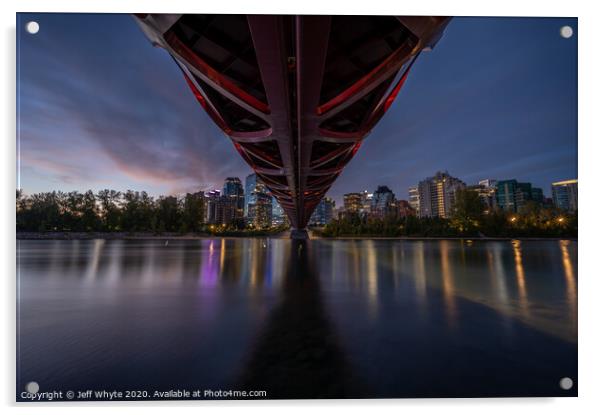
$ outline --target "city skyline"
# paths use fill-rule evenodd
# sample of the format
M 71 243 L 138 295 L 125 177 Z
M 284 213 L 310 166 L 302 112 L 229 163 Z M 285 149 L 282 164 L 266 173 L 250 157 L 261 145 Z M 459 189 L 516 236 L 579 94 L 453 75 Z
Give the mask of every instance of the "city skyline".
M 167 54 L 151 47 L 129 15 L 23 15 L 18 18 L 39 20 L 41 29 L 37 36 L 19 32 L 19 137 L 18 186 L 28 193 L 53 190 L 120 189 L 146 190 L 152 195 L 173 194 L 221 188 L 225 176 L 245 177 L 251 172 L 226 139 L 200 109 Z M 551 183 L 577 177 L 576 98 L 576 36 L 566 40 L 559 35 L 560 27 L 569 23 L 577 33 L 576 19 L 554 18 L 454 18 L 434 51 L 422 55 L 394 105 L 328 193 L 340 207 L 343 194 L 360 190 L 374 190 L 378 184 L 387 184 L 401 199 L 407 199 L 408 188 L 438 170 L 447 170 L 471 184 L 486 178 L 529 180 L 549 197 Z

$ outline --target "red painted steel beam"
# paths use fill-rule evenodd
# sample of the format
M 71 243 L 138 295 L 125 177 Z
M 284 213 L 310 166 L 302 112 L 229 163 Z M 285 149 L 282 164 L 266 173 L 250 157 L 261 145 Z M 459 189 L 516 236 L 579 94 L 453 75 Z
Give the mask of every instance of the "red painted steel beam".
M 293 227 L 297 229 L 305 228 L 313 210 L 346 165 L 358 151 L 363 140 L 391 106 L 408 78 L 409 70 L 421 50 L 432 48 L 441 36 L 450 18 L 430 16 L 397 17 L 400 39 L 395 48 L 371 69 L 365 72 L 349 86 L 325 102 L 320 102 L 328 56 L 329 47 L 339 48 L 339 43 L 331 43 L 333 17 L 327 16 L 300 16 L 250 15 L 246 17 L 249 36 L 243 36 L 240 16 L 221 16 L 220 22 L 229 19 L 239 19 L 235 25 L 237 31 L 221 46 L 220 54 L 227 53 L 233 39 L 252 39 L 226 57 L 227 65 L 216 68 L 194 50 L 210 56 L 214 51 L 206 45 L 215 45 L 216 40 L 199 45 L 203 38 L 203 28 L 193 38 L 187 35 L 198 19 L 188 19 L 183 31 L 178 27 L 184 15 L 137 14 L 137 21 L 152 43 L 167 50 L 177 61 L 192 92 L 213 121 L 231 138 L 237 151 L 263 179 L 266 185 L 285 210 Z M 242 68 L 256 61 L 260 77 L 240 82 L 230 78 L 233 65 L 242 51 L 255 53 L 252 59 L 246 56 Z M 380 37 L 393 35 L 378 30 L 378 21 L 373 21 L 372 31 L 361 35 L 377 46 Z M 240 85 L 263 86 L 265 101 L 257 97 L 257 90 L 247 91 Z M 339 54 L 330 74 L 346 62 L 345 55 Z M 203 15 L 201 21 L 211 23 L 216 16 Z M 395 24 L 388 20 L 388 30 L 395 32 Z M 218 29 L 227 35 L 228 29 L 222 24 Z M 355 62 L 350 62 L 356 72 L 358 67 Z M 238 125 L 235 130 L 228 120 Z M 179 39 L 178 33 L 187 38 Z

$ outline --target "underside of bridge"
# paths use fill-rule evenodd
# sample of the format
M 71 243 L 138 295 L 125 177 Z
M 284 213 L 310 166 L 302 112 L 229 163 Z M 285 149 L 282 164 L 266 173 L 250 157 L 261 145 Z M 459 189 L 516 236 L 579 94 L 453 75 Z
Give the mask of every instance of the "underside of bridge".
M 445 17 L 243 15 L 137 14 L 136 19 L 152 43 L 167 50 L 181 69 L 188 85 L 201 105 L 216 124 L 233 142 L 236 149 L 257 174 L 285 210 L 294 229 L 304 229 L 315 207 L 360 147 L 361 143 L 389 108 L 405 81 L 412 64 L 422 50 L 429 49 L 437 42 L 450 18 Z

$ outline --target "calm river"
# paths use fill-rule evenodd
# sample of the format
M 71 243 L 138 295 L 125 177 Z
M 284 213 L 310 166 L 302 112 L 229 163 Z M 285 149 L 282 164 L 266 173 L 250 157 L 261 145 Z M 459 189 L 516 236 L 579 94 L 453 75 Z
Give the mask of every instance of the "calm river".
M 18 297 L 17 400 L 28 382 L 36 381 L 41 391 L 130 390 L 265 390 L 268 398 L 351 397 L 575 396 L 577 392 L 577 241 L 491 241 L 313 240 L 299 243 L 284 239 L 216 239 L 194 240 L 147 240 L 17 241 Z M 567 392 L 558 385 L 563 376 L 572 378 L 575 386 Z

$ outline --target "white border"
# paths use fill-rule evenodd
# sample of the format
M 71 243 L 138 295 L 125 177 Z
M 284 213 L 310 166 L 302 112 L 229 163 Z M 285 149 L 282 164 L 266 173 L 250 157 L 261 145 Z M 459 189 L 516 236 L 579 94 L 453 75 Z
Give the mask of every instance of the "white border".
M 385 412 L 397 413 L 401 411 L 433 413 L 490 414 L 506 414 L 516 411 L 544 411 L 548 414 L 586 413 L 602 407 L 599 388 L 602 372 L 599 298 L 602 293 L 602 273 L 596 260 L 601 242 L 599 211 L 602 204 L 602 192 L 598 189 L 601 175 L 597 165 L 601 155 L 602 130 L 600 126 L 602 115 L 600 79 L 602 73 L 600 23 L 601 13 L 594 1 L 555 1 L 528 2 L 524 0 L 507 0 L 495 3 L 482 1 L 458 0 L 428 0 L 428 3 L 395 1 L 387 5 L 386 1 L 373 0 L 362 2 L 343 1 L 303 0 L 296 3 L 261 0 L 252 1 L 236 0 L 205 2 L 147 0 L 143 2 L 131 0 L 111 1 L 40 1 L 22 0 L 0 2 L 3 39 L 0 58 L 2 74 L 0 78 L 4 107 L 2 113 L 2 188 L 3 201 L 1 205 L 2 241 L 0 262 L 4 265 L 1 308 L 4 322 L 0 345 L 4 362 L 0 383 L 1 403 L 11 413 L 34 413 L 44 411 L 50 413 L 105 413 L 107 408 L 116 413 L 132 413 L 133 407 L 144 406 L 144 413 L 164 413 L 167 406 L 174 406 L 185 413 L 202 411 L 260 413 L 305 413 L 319 408 L 334 411 L 343 410 L 347 413 L 363 413 L 373 408 Z M 579 59 L 579 181 L 580 188 L 579 289 L 579 398 L 547 399 L 468 399 L 336 401 L 198 402 L 111 403 L 14 405 L 15 387 L 15 218 L 14 214 L 15 168 L 15 17 L 16 11 L 47 12 L 175 12 L 326 14 L 381 14 L 479 16 L 561 16 L 578 17 Z

